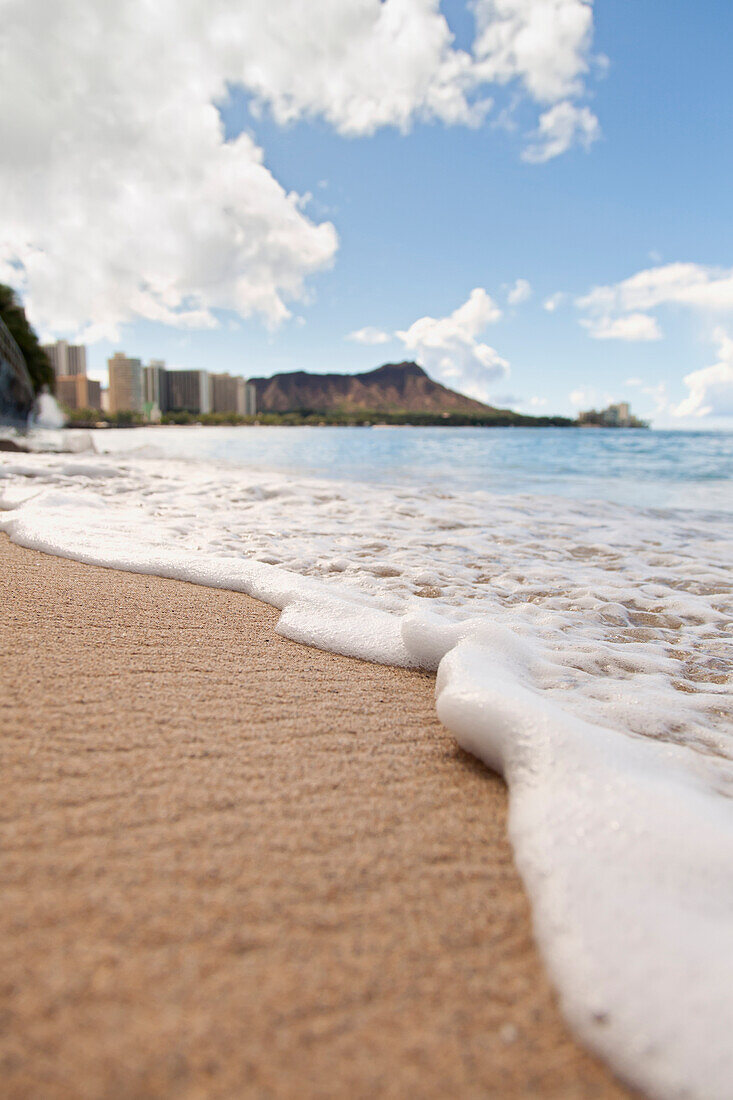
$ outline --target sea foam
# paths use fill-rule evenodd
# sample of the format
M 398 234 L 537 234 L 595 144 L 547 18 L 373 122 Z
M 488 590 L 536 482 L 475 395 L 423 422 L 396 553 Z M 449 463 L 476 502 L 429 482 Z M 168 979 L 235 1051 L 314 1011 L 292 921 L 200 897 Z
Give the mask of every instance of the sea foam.
M 0 472 L 0 527 L 21 545 L 86 562 L 247 592 L 282 609 L 278 632 L 301 642 L 366 659 L 437 670 L 437 713 L 462 746 L 505 775 L 510 791 L 510 832 L 518 866 L 532 899 L 536 934 L 568 1018 L 586 1043 L 601 1054 L 628 1080 L 658 1097 L 729 1097 L 733 1086 L 733 1057 L 727 1029 L 733 1013 L 733 739 L 730 720 L 731 520 L 704 513 L 628 509 L 619 505 L 430 488 L 372 486 L 166 459 L 149 454 L 116 456 L 7 455 Z

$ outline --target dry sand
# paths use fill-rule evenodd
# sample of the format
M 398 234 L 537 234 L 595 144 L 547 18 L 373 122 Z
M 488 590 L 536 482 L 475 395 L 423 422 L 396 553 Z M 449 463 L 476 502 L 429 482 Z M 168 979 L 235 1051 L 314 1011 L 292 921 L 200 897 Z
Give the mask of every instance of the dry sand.
M 506 794 L 502 781 L 459 750 L 435 718 L 432 675 L 371 665 L 298 646 L 273 634 L 278 612 L 242 595 L 85 566 L 17 548 L 0 535 L 1 768 L 0 963 L 0 1093 L 4 1098 L 417 1097 L 614 1097 L 628 1095 L 603 1066 L 576 1046 L 559 1013 L 532 941 L 528 908 L 506 838 Z

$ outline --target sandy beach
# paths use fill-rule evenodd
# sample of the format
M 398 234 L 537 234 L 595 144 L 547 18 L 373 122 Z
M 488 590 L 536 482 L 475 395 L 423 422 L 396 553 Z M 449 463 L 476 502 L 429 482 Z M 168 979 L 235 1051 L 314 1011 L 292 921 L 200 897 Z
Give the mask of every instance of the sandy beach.
M 278 612 L 241 594 L 86 566 L 19 548 L 0 535 L 2 691 L 2 861 L 0 875 L 0 1060 L 4 1097 L 471 1096 L 606 1097 L 628 1095 L 603 1066 L 576 1045 L 561 1017 L 532 941 L 529 910 L 506 837 L 506 791 L 502 781 L 460 750 L 435 718 L 433 676 L 346 659 L 297 645 L 274 634 Z

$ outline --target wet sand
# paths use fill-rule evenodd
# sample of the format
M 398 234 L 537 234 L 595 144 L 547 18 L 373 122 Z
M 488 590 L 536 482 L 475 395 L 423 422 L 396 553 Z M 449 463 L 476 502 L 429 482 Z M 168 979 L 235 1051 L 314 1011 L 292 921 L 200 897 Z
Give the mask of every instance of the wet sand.
M 577 1046 L 564 1024 L 533 944 L 528 908 L 506 838 L 506 792 L 502 781 L 460 750 L 435 718 L 432 675 L 377 666 L 302 647 L 274 635 L 278 612 L 243 595 L 86 566 L 15 547 L 0 535 L 0 819 L 0 1090 L 6 1098 L 421 1097 L 615 1097 L 628 1095 L 603 1066 Z

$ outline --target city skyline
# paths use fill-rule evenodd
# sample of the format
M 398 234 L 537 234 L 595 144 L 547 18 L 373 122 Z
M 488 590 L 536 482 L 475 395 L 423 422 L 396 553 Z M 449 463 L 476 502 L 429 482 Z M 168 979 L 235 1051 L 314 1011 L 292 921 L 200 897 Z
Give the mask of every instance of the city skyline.
M 87 376 L 87 347 L 62 340 L 42 346 L 54 369 L 57 399 L 70 410 L 94 409 L 111 413 L 128 412 L 143 414 L 147 420 L 153 420 L 168 412 L 211 413 L 235 413 L 242 416 L 251 416 L 256 414 L 255 387 L 243 376 L 214 371 L 182 369 L 167 365 L 164 360 L 152 358 L 145 364 L 141 357 L 127 356 L 124 351 L 116 351 L 107 361 L 106 386 Z

